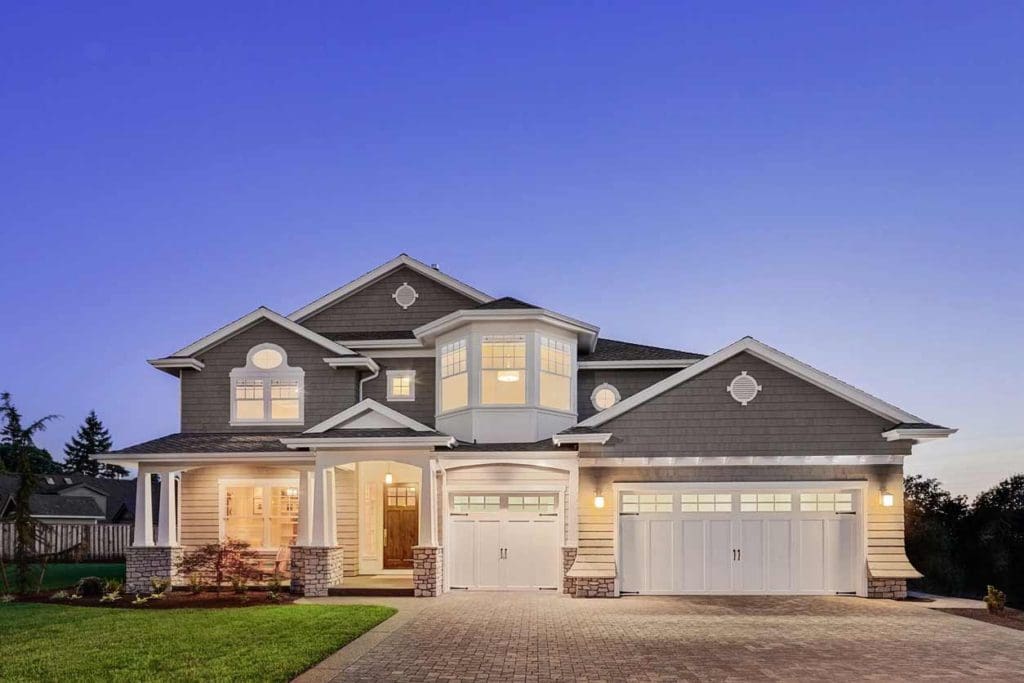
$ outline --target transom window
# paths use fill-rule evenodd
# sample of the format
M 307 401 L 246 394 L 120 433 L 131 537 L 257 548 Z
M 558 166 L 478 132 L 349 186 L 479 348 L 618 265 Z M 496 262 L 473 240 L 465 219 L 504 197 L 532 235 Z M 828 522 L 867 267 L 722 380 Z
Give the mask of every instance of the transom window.
M 787 512 L 792 511 L 792 494 L 788 493 L 742 493 L 740 496 L 740 512 Z
M 297 537 L 298 517 L 298 484 L 247 482 L 223 485 L 223 506 L 224 514 L 221 527 L 221 538 L 244 541 L 254 548 L 273 548 L 294 545 Z
M 567 411 L 571 410 L 571 373 L 572 369 L 571 352 L 571 345 L 565 341 L 541 336 L 540 341 L 540 405 L 547 407 Z
M 453 512 L 463 513 L 474 512 L 491 512 L 500 510 L 500 496 L 472 495 L 453 495 L 451 507 Z
M 487 405 L 518 405 L 526 403 L 526 344 L 524 335 L 487 335 L 482 338 L 481 351 L 481 403 Z
M 551 495 L 526 495 L 524 496 L 508 496 L 507 500 L 509 512 L 555 512 L 555 496 Z
M 442 346 L 440 350 L 441 398 L 441 413 L 466 407 L 468 403 L 468 385 L 467 352 L 466 340 L 462 339 Z
M 411 401 L 415 399 L 415 370 L 389 370 L 387 373 L 387 400 L 392 401 Z
M 386 491 L 386 503 L 388 507 L 417 507 L 416 486 L 407 486 L 399 485 L 397 486 L 389 486 Z
M 710 493 L 706 494 L 680 494 L 682 512 L 732 512 L 732 494 L 714 494 Z
M 622 512 L 629 513 L 673 512 L 673 494 L 622 494 Z
M 853 512 L 852 493 L 846 492 L 840 492 L 838 493 L 800 493 L 800 511 L 804 512 L 811 511 L 820 511 Z
M 248 351 L 246 367 L 233 369 L 230 374 L 231 382 L 231 424 L 302 424 L 304 415 L 303 398 L 303 385 L 304 373 L 301 368 L 292 368 L 287 365 L 287 355 L 281 347 L 273 344 L 261 344 Z

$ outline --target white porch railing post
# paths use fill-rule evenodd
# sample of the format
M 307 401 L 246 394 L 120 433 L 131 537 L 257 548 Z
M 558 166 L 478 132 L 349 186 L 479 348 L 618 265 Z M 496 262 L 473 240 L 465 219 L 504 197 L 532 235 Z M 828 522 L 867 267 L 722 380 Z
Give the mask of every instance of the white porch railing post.
M 134 532 L 133 547 L 153 547 L 153 539 L 152 500 L 151 472 L 140 465 L 136 485 L 135 527 Z
M 301 546 L 310 546 L 312 542 L 312 519 L 314 515 L 313 484 L 313 472 L 309 470 L 299 471 L 299 494 L 298 535 L 296 545 Z
M 160 509 L 157 545 L 161 547 L 173 547 L 178 545 L 177 524 L 177 496 L 176 487 L 178 471 L 163 471 L 160 473 L 162 478 L 160 490 Z
M 421 488 L 419 530 L 419 538 L 418 545 L 425 546 L 437 546 L 437 539 L 435 519 L 436 515 L 436 480 L 433 460 L 427 460 L 421 467 Z

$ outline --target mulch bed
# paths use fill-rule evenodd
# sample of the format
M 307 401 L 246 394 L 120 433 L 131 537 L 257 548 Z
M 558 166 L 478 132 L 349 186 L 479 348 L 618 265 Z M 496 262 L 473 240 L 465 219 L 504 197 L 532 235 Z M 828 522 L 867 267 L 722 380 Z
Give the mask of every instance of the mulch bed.
M 957 608 L 943 608 L 935 610 L 1009 628 L 1024 631 L 1024 612 L 1016 609 L 1006 608 L 1003 614 L 994 614 L 985 609 Z
M 152 599 L 141 605 L 132 605 L 135 595 L 122 596 L 117 602 L 100 602 L 99 598 L 82 598 L 74 600 L 50 600 L 53 591 L 19 597 L 17 602 L 25 602 L 83 607 L 92 607 L 142 610 L 196 608 L 209 608 L 216 609 L 278 604 L 288 604 L 294 602 L 299 596 L 284 592 L 278 592 L 279 602 L 270 602 L 265 590 L 251 590 L 246 594 L 248 599 L 244 600 L 229 588 L 219 593 L 205 592 L 197 594 L 182 590 L 175 590 L 162 599 Z

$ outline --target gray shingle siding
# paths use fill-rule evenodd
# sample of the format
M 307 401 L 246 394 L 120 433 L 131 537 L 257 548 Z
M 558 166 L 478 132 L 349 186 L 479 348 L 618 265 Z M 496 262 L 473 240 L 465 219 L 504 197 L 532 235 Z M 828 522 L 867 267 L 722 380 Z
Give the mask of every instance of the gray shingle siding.
M 613 385 L 619 392 L 622 400 L 679 371 L 671 369 L 647 369 L 627 370 L 615 369 L 613 370 L 582 370 L 578 371 L 577 392 L 578 419 L 581 421 L 588 418 L 597 412 L 591 401 L 591 394 L 596 387 L 605 383 Z
M 478 302 L 455 291 L 406 267 L 401 267 L 354 294 L 302 321 L 302 325 L 331 338 L 337 338 L 352 330 L 410 330 L 437 319 L 457 310 L 474 308 Z M 402 309 L 391 296 L 405 281 L 419 293 L 416 302 L 407 309 Z
M 262 321 L 196 357 L 206 365 L 202 371 L 183 370 L 181 382 L 181 431 L 186 432 L 222 432 L 301 431 L 322 421 L 353 405 L 357 395 L 356 371 L 350 368 L 332 369 L 322 359 L 333 355 L 330 351 L 268 321 Z M 287 352 L 289 365 L 304 369 L 305 425 L 256 427 L 247 425 L 234 427 L 230 426 L 230 373 L 232 369 L 245 366 L 247 352 L 255 345 L 267 342 L 277 344 Z
M 431 358 L 383 358 L 376 361 L 381 367 L 379 377 L 364 383 L 363 394 L 364 398 L 371 398 L 402 414 L 429 426 L 434 427 L 435 409 L 435 360 Z M 387 370 L 415 370 L 415 401 L 389 401 L 387 399 Z
M 614 433 L 614 439 L 602 449 L 608 456 L 751 456 L 808 455 L 905 455 L 910 453 L 910 442 L 888 442 L 880 435 L 894 424 L 751 355 L 743 353 L 605 423 L 601 428 Z M 744 406 L 734 400 L 725 390 L 729 382 L 744 369 L 764 387 L 755 400 Z

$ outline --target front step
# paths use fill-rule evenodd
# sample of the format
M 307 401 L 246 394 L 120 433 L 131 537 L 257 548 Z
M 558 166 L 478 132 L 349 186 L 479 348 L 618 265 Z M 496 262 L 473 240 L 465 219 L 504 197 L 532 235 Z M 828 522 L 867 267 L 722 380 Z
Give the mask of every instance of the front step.
M 332 587 L 328 588 L 328 595 L 334 597 L 414 597 L 414 589 L 411 587 L 407 588 L 385 587 L 347 587 L 343 585 L 342 586 Z

